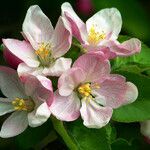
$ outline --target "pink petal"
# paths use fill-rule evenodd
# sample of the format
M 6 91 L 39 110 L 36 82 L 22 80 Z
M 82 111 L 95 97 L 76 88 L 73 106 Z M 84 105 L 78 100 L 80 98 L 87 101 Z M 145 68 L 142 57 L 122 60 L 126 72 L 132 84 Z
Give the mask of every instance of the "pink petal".
M 136 53 L 139 53 L 141 50 L 141 41 L 135 38 L 133 38 L 131 39 L 126 41 L 120 44 L 120 43 L 116 41 L 112 41 L 110 46 L 110 50 L 116 54 L 118 56 L 123 56 L 123 57 L 132 55 Z
M 46 103 L 42 103 L 37 109 L 38 110 L 35 110 L 32 112 L 28 114 L 28 118 L 29 126 L 34 127 L 40 126 L 41 125 L 47 121 L 50 116 L 51 113 L 49 108 L 47 104 Z
M 82 68 L 86 75 L 86 80 L 87 82 L 92 81 L 94 81 L 100 78 L 109 74 L 110 72 L 110 66 L 109 61 L 104 59 L 103 55 L 96 53 L 89 53 L 85 54 L 81 56 L 74 62 L 73 67 L 77 67 Z
M 15 98 L 17 97 L 22 98 L 26 98 L 26 96 L 22 85 L 19 79 L 16 71 L 8 67 L 4 67 L 0 66 L 0 88 L 2 92 L 6 97 L 11 98 Z
M 31 67 L 35 67 L 39 66 L 39 62 L 35 53 L 34 52 L 33 48 L 32 47 L 29 43 L 25 41 L 21 41 L 13 39 L 3 39 L 3 42 L 4 44 L 10 52 L 14 55 L 19 59 L 26 63 L 27 65 Z
M 58 81 L 58 85 L 59 93 L 61 96 L 69 96 L 77 86 L 85 80 L 85 75 L 83 71 L 84 70 L 82 70 L 79 68 L 72 68 L 70 69 L 66 72 L 61 75 Z
M 30 7 L 27 12 L 23 25 L 23 32 L 34 48 L 34 49 L 38 49 L 38 44 L 44 42 L 49 42 L 51 37 L 53 33 L 53 28 L 51 23 L 47 16 L 43 13 L 39 6 L 35 5 L 34 5 Z
M 53 57 L 56 58 L 57 58 L 64 55 L 67 52 L 71 46 L 72 39 L 72 35 L 69 23 L 63 18 L 61 17 L 59 17 L 59 19 L 56 25 L 56 27 L 53 34 L 51 41 L 53 45 L 52 52 Z
M 95 101 L 91 99 L 90 101 L 82 100 L 82 106 L 80 110 L 81 116 L 84 121 L 83 123 L 86 127 L 91 128 L 100 128 L 104 126 L 109 122 L 112 115 L 113 110 L 111 109 L 113 108 L 107 107 L 102 107 L 95 102 Z
M 10 52 L 6 47 L 3 49 L 3 56 L 5 60 L 9 65 L 15 69 L 19 66 L 18 65 L 23 61 L 21 60 Z
M 107 106 L 114 108 L 117 108 L 121 106 L 122 105 L 129 103 L 133 101 L 137 98 L 137 90 L 135 86 L 131 83 L 126 82 L 124 77 L 119 75 L 111 75 L 107 77 L 106 77 L 101 81 L 99 82 L 100 86 L 100 88 L 99 89 L 95 89 L 99 94 L 99 95 L 103 97 L 103 100 L 99 99 L 99 100 L 97 99 L 102 105 Z M 103 103 L 100 102 L 104 101 L 103 102 Z
M 5 138 L 7 138 L 15 136 L 21 133 L 27 128 L 28 124 L 27 116 L 27 112 L 23 111 L 17 111 L 13 113 L 12 112 L 11 116 L 6 119 L 2 126 L 0 133 L 0 137 Z
M 50 106 L 53 100 L 53 90 L 51 80 L 48 79 L 48 78 L 41 76 L 37 76 L 37 77 L 29 75 L 28 75 L 24 77 L 25 90 L 26 94 L 32 98 L 33 98 L 34 101 L 47 102 L 48 105 Z
M 111 36 L 110 39 L 117 39 L 119 33 L 120 33 L 122 25 L 122 20 L 120 12 L 115 8 L 105 8 L 107 9 L 102 9 L 102 10 L 98 12 L 90 18 L 88 19 L 86 23 L 87 31 L 89 32 L 92 26 L 94 25 L 95 28 L 97 32 L 101 33 L 104 32 L 108 37 L 111 32 Z
M 46 76 L 59 76 L 63 73 L 69 69 L 70 69 L 72 61 L 70 58 L 67 58 L 61 57 L 57 59 L 56 60 L 49 68 L 43 68 L 45 69 L 41 72 Z
M 56 116 L 57 119 L 65 121 L 71 121 L 75 120 L 79 117 L 80 113 L 79 111 L 80 107 L 80 101 L 76 93 L 74 92 L 71 93 L 71 95 L 67 96 L 68 97 L 59 95 L 58 91 L 56 91 L 55 94 L 55 99 L 50 108 L 51 111 L 54 116 Z
M 62 16 L 65 17 L 66 17 L 66 18 L 69 22 L 71 26 L 73 36 L 74 35 L 81 43 L 85 43 L 84 42 L 86 39 L 87 35 L 86 28 L 84 23 L 77 15 L 74 11 L 71 5 L 67 2 L 66 2 L 62 4 L 61 8 L 62 12 Z

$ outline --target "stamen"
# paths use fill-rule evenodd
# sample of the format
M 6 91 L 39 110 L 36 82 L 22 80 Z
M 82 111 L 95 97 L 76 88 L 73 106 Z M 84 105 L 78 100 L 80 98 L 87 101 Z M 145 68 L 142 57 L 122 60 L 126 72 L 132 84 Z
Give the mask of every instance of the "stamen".
M 35 105 L 33 101 L 34 100 L 26 100 L 21 98 L 17 98 L 12 101 L 12 105 L 13 105 L 15 110 L 18 111 L 30 111 L 28 112 L 33 111 Z
M 51 53 L 51 46 L 48 42 L 47 44 L 45 43 L 41 43 L 41 44 L 38 49 L 38 50 L 35 51 L 35 52 L 38 57 L 40 61 L 42 66 L 49 66 L 51 62 L 53 59 Z
M 96 32 L 94 25 L 90 28 L 90 30 L 88 36 L 88 42 L 91 44 L 96 45 L 102 40 L 106 38 L 106 35 L 103 31 L 102 33 Z

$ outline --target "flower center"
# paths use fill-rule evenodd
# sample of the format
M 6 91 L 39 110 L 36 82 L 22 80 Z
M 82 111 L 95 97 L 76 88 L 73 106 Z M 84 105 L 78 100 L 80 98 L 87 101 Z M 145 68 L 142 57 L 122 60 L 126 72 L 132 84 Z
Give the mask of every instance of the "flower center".
M 88 36 L 88 42 L 93 45 L 97 45 L 100 41 L 106 38 L 106 34 L 104 32 L 100 33 L 96 31 L 94 25 L 90 28 Z
M 12 105 L 13 105 L 15 110 L 20 111 L 21 111 L 21 110 L 30 112 L 34 110 L 35 105 L 34 101 L 30 99 L 31 100 L 28 100 L 20 98 L 16 98 L 12 101 Z
M 52 46 L 48 43 L 41 43 L 39 47 L 35 52 L 38 57 L 39 61 L 40 61 L 42 66 L 48 67 L 54 60 L 54 58 L 52 58 L 51 49 Z
M 95 99 L 93 98 L 96 96 L 92 95 L 92 89 L 99 89 L 100 87 L 101 86 L 97 83 L 86 83 L 81 85 L 80 85 L 77 90 L 78 90 L 79 96 L 81 96 L 82 99 L 83 97 L 83 99 L 88 101 L 88 103 L 91 99 Z
M 82 85 L 78 87 L 78 91 L 81 96 L 83 97 L 87 97 L 91 95 L 91 90 L 90 83 L 84 83 L 86 84 L 82 84 Z

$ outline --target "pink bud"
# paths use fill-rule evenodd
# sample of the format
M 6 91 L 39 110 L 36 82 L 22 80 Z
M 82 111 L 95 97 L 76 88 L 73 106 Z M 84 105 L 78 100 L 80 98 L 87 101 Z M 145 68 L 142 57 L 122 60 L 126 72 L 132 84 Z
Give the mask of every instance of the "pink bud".
M 15 69 L 18 67 L 18 66 L 22 61 L 14 55 L 5 47 L 4 46 L 3 52 L 3 56 L 5 60 L 9 65 Z
M 76 0 L 76 6 L 79 12 L 84 14 L 85 15 L 89 15 L 93 10 L 93 6 L 91 0 Z

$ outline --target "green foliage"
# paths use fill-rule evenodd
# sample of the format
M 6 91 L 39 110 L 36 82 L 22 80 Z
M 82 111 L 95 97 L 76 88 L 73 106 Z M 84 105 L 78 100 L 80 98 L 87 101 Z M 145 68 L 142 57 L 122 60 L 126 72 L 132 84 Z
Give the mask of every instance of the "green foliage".
M 73 139 L 76 144 L 78 148 L 78 150 L 110 150 L 110 146 L 107 137 L 106 128 L 96 129 L 91 129 L 84 126 L 82 121 L 80 120 L 75 121 L 70 123 L 67 123 L 66 126 L 68 132 Z

